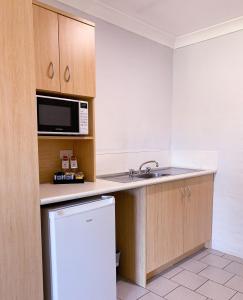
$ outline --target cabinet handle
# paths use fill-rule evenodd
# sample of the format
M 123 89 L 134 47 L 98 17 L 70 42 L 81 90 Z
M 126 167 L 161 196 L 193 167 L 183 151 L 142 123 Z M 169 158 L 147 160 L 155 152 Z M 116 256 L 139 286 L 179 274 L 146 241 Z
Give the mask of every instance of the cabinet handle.
M 64 76 L 65 81 L 68 82 L 70 81 L 71 76 L 69 66 L 67 65 L 65 69 Z
M 48 69 L 48 77 L 51 79 L 53 79 L 55 74 L 54 66 L 53 62 L 50 62 Z
M 181 190 L 182 198 L 183 200 L 185 197 L 186 193 L 185 188 L 181 187 L 180 190 Z
M 188 197 L 191 197 L 191 190 L 189 186 L 186 186 L 187 192 Z

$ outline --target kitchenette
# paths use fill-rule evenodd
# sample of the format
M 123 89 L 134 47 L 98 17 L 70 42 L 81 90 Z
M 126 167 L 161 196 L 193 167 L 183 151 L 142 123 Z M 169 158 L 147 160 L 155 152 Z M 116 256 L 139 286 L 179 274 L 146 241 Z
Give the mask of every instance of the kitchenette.
M 48 278 L 46 288 L 50 293 L 49 299 L 61 299 L 53 296 L 53 292 L 57 295 L 64 295 L 64 290 L 70 295 L 89 295 L 88 299 L 96 299 L 98 292 L 101 299 L 115 299 L 115 249 L 119 249 L 120 257 L 118 272 L 119 276 L 146 288 L 147 281 L 173 265 L 205 247 L 210 245 L 212 225 L 213 187 L 215 170 L 197 170 L 177 168 L 146 168 L 131 172 L 101 176 L 94 183 L 86 182 L 81 185 L 55 185 L 48 183 L 40 185 L 40 192 L 42 211 L 54 211 L 59 214 L 58 218 L 72 220 L 68 211 L 77 207 L 90 206 L 90 214 L 82 216 L 82 212 L 75 213 L 84 223 L 77 226 L 72 230 L 65 228 L 58 234 L 63 239 L 59 250 L 56 245 L 57 241 L 53 236 L 54 241 L 53 252 L 44 252 L 44 260 L 56 266 L 45 270 L 44 275 Z M 81 277 L 90 272 L 92 276 L 91 282 L 97 280 L 100 284 L 96 284 L 97 290 L 85 288 L 90 286 L 83 280 L 84 287 L 78 280 L 75 286 L 75 281 L 69 279 L 75 276 Z M 109 207 L 112 198 L 115 205 L 111 211 L 104 212 L 105 207 Z M 59 251 L 65 256 L 58 260 Z M 50 236 L 50 232 L 43 230 L 44 235 Z M 99 209 L 105 219 L 99 218 Z M 83 249 L 75 253 L 71 254 L 74 249 Z M 96 223 L 96 229 L 92 229 L 92 223 Z M 80 244 L 86 247 L 77 247 L 78 239 Z M 73 232 L 76 232 L 76 238 L 72 239 Z M 86 222 L 90 223 L 91 228 L 87 227 Z M 65 275 L 66 281 L 62 277 L 62 271 Z M 87 264 L 81 264 L 84 258 Z M 45 216 L 43 223 L 48 222 Z M 110 286 L 108 290 L 103 287 Z M 104 251 L 102 245 L 106 245 Z
M 158 161 L 151 159 L 126 172 L 96 175 L 95 150 L 95 107 L 96 103 L 95 66 L 95 24 L 86 20 L 45 5 L 35 1 L 33 8 L 35 50 L 36 57 L 38 151 L 39 159 L 40 199 L 41 209 L 44 294 L 47 300 L 85 299 L 92 300 L 114 300 L 116 296 L 116 275 L 145 288 L 149 280 L 175 264 L 210 244 L 212 233 L 213 188 L 215 170 L 206 170 L 160 166 Z M 116 252 L 120 258 L 116 261 Z
M 128 18 L 125 27 L 116 15 L 118 9 L 92 1 L 81 9 L 81 1 L 37 0 L 24 0 L 21 8 L 13 1 L 3 4 L 5 14 L 0 11 L 0 18 L 8 24 L 1 29 L 4 37 L 0 51 L 4 76 L 0 73 L 0 82 L 7 82 L 0 89 L 1 108 L 0 113 L 0 158 L 3 170 L 0 186 L 0 235 L 1 239 L 0 264 L 0 300 L 143 300 L 238 300 L 243 299 L 243 270 L 241 222 L 241 149 L 240 145 L 241 135 L 235 133 L 242 121 L 241 110 L 231 108 L 230 101 L 223 105 L 213 102 L 224 96 L 220 86 L 228 87 L 218 73 L 220 93 L 213 95 L 213 75 L 222 63 L 219 55 L 214 53 L 217 46 L 211 44 L 214 60 L 206 59 L 207 47 L 200 50 L 207 43 L 217 41 L 215 37 L 189 43 L 187 39 L 177 39 L 171 44 L 169 37 L 159 37 L 157 28 L 136 20 L 136 25 L 131 32 Z M 208 69 L 213 65 L 210 75 L 200 58 L 205 57 Z M 208 89 L 201 83 L 208 80 Z M 232 43 L 221 43 L 228 47 Z M 128 17 L 122 11 L 122 18 Z

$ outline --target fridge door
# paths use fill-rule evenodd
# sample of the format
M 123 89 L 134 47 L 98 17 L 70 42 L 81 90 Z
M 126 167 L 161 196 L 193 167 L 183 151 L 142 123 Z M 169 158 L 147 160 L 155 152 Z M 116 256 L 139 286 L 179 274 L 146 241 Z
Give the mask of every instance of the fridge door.
M 109 197 L 105 199 L 49 212 L 50 247 L 51 275 L 51 286 L 52 300 L 112 300 L 116 299 L 116 276 L 115 253 L 115 210 L 113 197 Z

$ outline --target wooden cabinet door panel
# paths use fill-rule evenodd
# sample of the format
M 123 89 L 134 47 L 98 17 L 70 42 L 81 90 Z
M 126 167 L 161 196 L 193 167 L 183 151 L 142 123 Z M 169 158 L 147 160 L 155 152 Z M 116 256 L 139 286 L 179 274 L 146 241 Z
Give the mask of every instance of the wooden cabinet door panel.
M 147 214 L 146 235 L 147 239 L 146 243 L 147 273 L 148 273 L 156 269 L 183 254 L 183 202 L 181 190 L 184 181 L 177 181 L 149 186 L 147 188 Z
M 185 180 L 185 187 L 187 196 L 185 197 L 184 208 L 184 252 L 191 250 L 203 244 L 211 239 L 212 217 L 213 188 L 213 175 L 209 175 L 207 176 L 202 176 L 189 179 Z
M 32 6 L 31 1 L 27 0 L 19 1 L 1 1 L 0 10 L 0 113 L 0 163 L 2 176 L 0 182 L 0 300 L 43 300 L 42 267 L 41 234 L 38 172 L 36 124 L 35 84 Z
M 59 14 L 59 35 L 60 57 L 60 72 L 61 92 L 66 93 L 92 97 L 95 97 L 95 42 L 94 33 L 95 35 L 94 27 L 77 21 Z
M 52 91 L 60 92 L 59 59 L 58 31 L 58 17 L 57 13 L 48 10 L 40 7 L 36 5 L 33 5 L 34 32 L 35 51 L 36 83 L 37 89 L 41 90 Z

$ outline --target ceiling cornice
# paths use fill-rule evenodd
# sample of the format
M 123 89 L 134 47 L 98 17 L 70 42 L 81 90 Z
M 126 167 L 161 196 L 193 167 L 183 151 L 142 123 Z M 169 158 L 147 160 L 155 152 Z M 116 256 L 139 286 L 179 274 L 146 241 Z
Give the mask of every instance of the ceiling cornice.
M 148 24 L 137 18 L 135 18 L 119 10 L 113 8 L 109 6 L 105 5 L 99 1 L 90 1 L 84 0 L 80 1 L 74 0 L 58 0 L 58 1 L 70 6 L 74 7 L 86 13 L 118 26 L 129 31 L 169 47 L 174 48 L 175 41 L 175 37 L 171 34 L 162 31 L 158 28 L 149 24 Z
M 162 30 L 143 21 L 138 18 L 133 17 L 125 13 L 110 6 L 104 4 L 98 0 L 59 0 L 57 1 L 75 8 L 79 10 L 113 24 L 144 37 L 157 42 L 161 44 L 169 47 L 175 49 L 187 46 L 211 39 L 227 34 L 235 32 L 243 29 L 243 17 L 236 18 L 204 29 L 187 34 L 183 35 L 177 37 Z M 47 2 L 49 0 L 41 0 Z
M 204 41 L 208 40 L 224 35 L 235 32 L 241 30 L 243 30 L 243 17 L 239 17 L 239 18 L 232 19 L 226 22 L 215 25 L 201 30 L 197 31 L 184 35 L 178 36 L 175 41 L 175 49 L 179 48 L 198 43 Z

